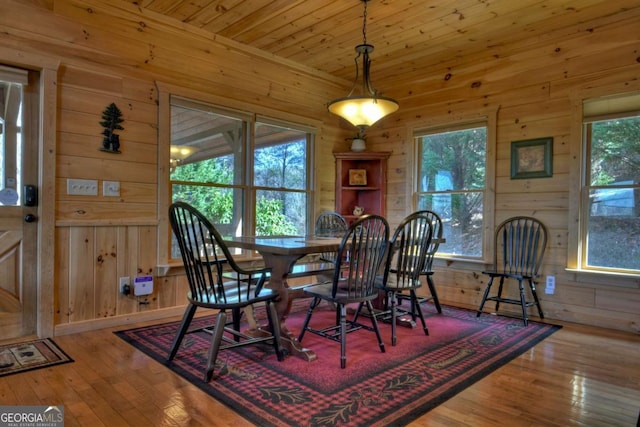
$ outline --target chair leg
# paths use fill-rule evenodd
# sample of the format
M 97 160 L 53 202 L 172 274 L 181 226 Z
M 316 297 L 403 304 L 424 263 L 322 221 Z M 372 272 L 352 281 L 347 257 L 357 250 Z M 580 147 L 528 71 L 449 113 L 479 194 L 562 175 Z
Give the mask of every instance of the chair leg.
M 529 284 L 534 300 L 536 304 L 540 319 L 544 319 L 544 316 L 540 303 L 537 293 L 535 283 L 533 279 L 529 279 Z
M 233 308 L 232 311 L 232 321 L 233 329 L 237 331 L 241 330 L 240 329 L 240 322 L 242 314 L 242 310 L 239 308 Z M 240 336 L 237 335 L 233 337 L 236 342 L 240 342 Z
M 266 310 L 269 326 L 272 332 L 273 338 L 274 347 L 277 357 L 278 361 L 284 361 L 284 354 L 282 350 L 281 341 L 281 337 L 280 324 L 278 318 L 277 312 L 273 301 L 266 301 Z
M 371 316 L 371 321 L 382 353 L 385 353 L 385 347 L 381 336 L 376 317 L 374 314 L 374 310 L 371 301 L 368 300 L 365 302 Z
M 410 291 L 412 302 L 415 306 L 417 314 L 421 321 L 425 335 L 429 335 L 428 329 L 423 315 L 415 289 L 411 289 Z
M 340 361 L 342 370 L 346 367 L 346 305 L 338 303 L 337 313 L 339 313 L 340 321 L 340 332 L 341 352 Z
M 389 296 L 388 300 L 392 301 L 391 302 L 391 309 L 390 307 L 391 315 L 391 340 L 392 346 L 395 346 L 397 341 L 397 327 L 396 322 L 397 314 L 397 310 L 396 291 L 388 291 L 387 296 Z M 413 304 L 414 300 L 412 298 L 411 303 L 413 309 Z
M 169 361 L 173 360 L 178 350 L 185 335 L 197 309 L 196 305 L 190 303 L 185 311 L 180 327 L 174 339 L 168 358 Z
M 359 316 L 362 309 L 364 303 L 362 302 L 361 301 L 358 305 L 358 307 L 355 312 L 353 317 L 352 322 L 356 322 Z
M 208 383 L 212 378 L 215 367 L 215 363 L 219 349 L 221 344 L 225 326 L 227 316 L 225 311 L 220 311 L 217 316 L 216 322 L 212 336 L 208 360 L 204 380 Z
M 526 300 L 523 283 L 522 280 L 519 280 L 519 287 L 520 299 L 523 316 L 524 326 L 528 326 L 528 316 L 527 311 Z
M 482 313 L 483 312 L 483 308 L 485 304 L 490 291 L 494 278 L 495 277 L 491 276 L 488 282 L 486 287 L 479 307 L 477 311 L 477 317 L 479 317 Z
M 442 310 L 434 283 L 432 278 L 432 274 L 428 274 L 427 277 L 427 283 L 431 294 L 433 299 L 434 304 L 438 313 L 441 314 Z
M 321 299 L 317 297 L 314 297 L 310 304 L 306 317 L 302 326 L 301 331 L 298 338 L 298 341 L 301 342 L 306 331 L 308 327 L 310 319 L 312 315 L 313 311 L 318 305 L 321 301 Z
M 500 279 L 498 290 L 497 298 L 496 301 L 495 308 L 496 314 L 499 310 L 500 299 L 502 298 L 503 287 L 504 283 L 504 276 L 501 276 Z

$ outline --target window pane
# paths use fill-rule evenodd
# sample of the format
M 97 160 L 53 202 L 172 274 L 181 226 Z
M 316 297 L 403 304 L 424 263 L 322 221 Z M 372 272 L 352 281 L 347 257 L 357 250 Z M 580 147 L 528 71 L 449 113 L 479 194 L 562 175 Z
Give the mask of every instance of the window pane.
M 590 179 L 591 185 L 630 184 L 639 179 L 640 175 L 640 116 L 593 122 L 591 126 L 591 175 Z
M 226 184 L 230 185 L 233 184 L 234 174 L 234 155 L 228 155 L 217 158 L 193 161 L 189 160 L 184 163 L 180 163 L 173 169 L 170 177 L 172 181 L 179 181 L 207 183 Z
M 20 196 L 21 180 L 22 150 L 22 95 L 23 91 L 22 84 L 0 81 L 0 105 L 2 109 L 0 113 L 0 206 L 17 206 L 21 204 Z
M 601 267 L 617 269 L 623 269 L 640 270 L 640 207 L 640 189 L 619 188 L 617 189 L 598 189 L 590 191 L 590 211 L 588 219 L 587 242 L 587 265 L 591 267 Z
M 485 185 L 486 127 L 474 128 L 428 135 L 419 138 L 421 145 L 421 173 L 419 186 L 421 192 L 432 191 L 462 190 L 483 189 Z
M 257 190 L 256 223 L 256 235 L 304 235 L 306 232 L 306 225 L 307 197 L 306 193 L 279 191 L 267 191 Z
M 237 236 L 241 234 L 241 219 L 240 214 L 243 210 L 243 190 L 237 189 L 220 187 L 174 184 L 172 187 L 172 195 L 173 201 L 183 201 L 190 204 L 200 211 L 214 226 L 223 237 Z M 171 258 L 180 258 L 180 254 L 175 237 L 171 232 L 172 239 L 171 246 Z M 234 221 L 234 212 L 237 218 Z
M 244 124 L 242 120 L 221 115 L 211 111 L 185 107 L 180 105 L 171 105 L 171 160 L 172 164 L 171 173 L 171 180 L 177 181 L 206 182 L 221 184 L 230 184 L 241 177 L 234 177 L 234 171 L 242 171 L 242 159 L 241 154 L 245 143 Z
M 306 189 L 306 158 L 307 136 L 305 132 L 283 128 L 276 126 L 256 123 L 256 148 L 254 154 L 254 185 L 263 187 L 295 189 Z
M 207 186 L 187 185 L 174 184 L 172 187 L 173 201 L 183 201 L 190 204 L 196 208 L 206 216 L 223 236 L 231 236 L 237 234 L 232 225 L 234 222 L 234 213 L 243 211 L 242 200 L 243 191 L 239 189 Z
M 439 253 L 475 257 L 481 257 L 482 251 L 483 205 L 483 192 L 471 192 L 469 193 L 425 194 L 419 196 L 418 205 L 419 210 L 431 210 L 435 212 L 441 217 L 443 224 L 443 236 L 447 241 L 438 248 Z
M 477 258 L 482 258 L 484 189 L 486 185 L 486 161 L 487 127 L 478 125 L 474 127 L 462 126 L 458 129 L 418 135 L 416 139 L 420 153 L 418 192 L 418 209 L 426 209 L 435 211 L 443 220 L 443 235 L 447 242 L 439 247 L 439 254 Z

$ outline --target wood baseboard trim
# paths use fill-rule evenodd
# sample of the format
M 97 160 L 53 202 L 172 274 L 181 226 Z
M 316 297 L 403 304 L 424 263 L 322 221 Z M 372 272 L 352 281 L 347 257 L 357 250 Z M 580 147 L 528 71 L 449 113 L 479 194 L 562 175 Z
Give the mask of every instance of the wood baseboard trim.
M 56 325 L 54 331 L 54 336 L 66 335 L 112 327 L 123 326 L 141 322 L 157 320 L 178 316 L 182 316 L 186 306 L 180 306 L 146 312 L 110 317 L 71 323 L 71 324 Z

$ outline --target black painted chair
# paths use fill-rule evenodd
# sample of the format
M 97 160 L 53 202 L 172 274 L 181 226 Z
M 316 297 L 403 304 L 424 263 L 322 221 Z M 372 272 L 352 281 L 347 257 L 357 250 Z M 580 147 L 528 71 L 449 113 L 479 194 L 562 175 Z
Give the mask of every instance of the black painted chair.
M 426 261 L 423 271 L 421 275 L 425 276 L 429 290 L 431 296 L 421 297 L 417 299 L 417 305 L 432 300 L 437 312 L 441 314 L 442 310 L 433 278 L 434 273 L 432 268 L 434 259 L 439 247 L 443 240 L 443 230 L 442 221 L 439 215 L 432 211 L 428 210 L 422 210 L 417 212 L 428 216 L 433 230 L 431 242 L 430 246 L 426 254 Z M 401 292 L 397 294 L 398 304 L 400 304 L 405 300 L 409 300 L 412 305 L 410 310 L 405 312 L 412 316 L 412 320 L 415 322 L 417 318 L 417 311 L 412 300 L 410 295 Z
M 537 293 L 535 280 L 538 276 L 538 272 L 541 266 L 546 247 L 547 237 L 547 231 L 545 226 L 535 218 L 523 216 L 517 216 L 503 221 L 496 229 L 494 237 L 494 260 L 491 269 L 482 272 L 490 277 L 486 287 L 479 307 L 477 311 L 477 318 L 482 314 L 484 305 L 488 301 L 495 301 L 495 311 L 498 312 L 500 303 L 515 304 L 521 306 L 524 325 L 528 325 L 528 307 L 536 306 L 541 320 L 544 316 Z M 511 280 L 518 281 L 519 289 L 519 299 L 503 297 L 503 289 L 505 282 Z M 497 296 L 488 297 L 495 278 L 500 278 Z M 527 283 L 532 295 L 532 301 L 526 298 L 524 282 Z
M 315 235 L 320 237 L 324 236 L 331 237 L 341 237 L 348 228 L 348 224 L 345 218 L 337 212 L 331 211 L 326 212 L 322 212 L 316 220 L 315 227 Z M 336 252 L 324 252 L 320 254 L 320 260 L 326 262 L 335 263 L 337 254 Z
M 383 217 L 376 215 L 365 215 L 350 225 L 340 243 L 336 259 L 344 260 L 343 264 L 337 263 L 335 267 L 332 280 L 327 282 L 311 285 L 304 288 L 304 293 L 313 298 L 311 302 L 298 339 L 301 343 L 306 331 L 341 343 L 341 368 L 346 368 L 346 334 L 362 329 L 375 332 L 381 352 L 386 352 L 381 336 L 371 301 L 378 296 L 378 289 L 375 285 L 375 280 L 381 268 L 384 268 L 389 236 L 389 225 Z M 335 304 L 336 312 L 336 321 L 329 326 L 319 329 L 310 326 L 312 315 L 322 300 Z M 352 303 L 363 303 L 367 308 L 371 316 L 371 326 L 359 323 L 354 320 L 346 320 L 346 305 Z
M 173 360 L 180 347 L 185 334 L 205 330 L 210 333 L 213 328 L 207 365 L 204 380 L 208 383 L 212 378 L 217 357 L 220 350 L 269 341 L 273 344 L 277 357 L 280 362 L 284 358 L 280 342 L 280 326 L 274 303 L 279 297 L 279 292 L 264 287 L 269 269 L 246 270 L 237 265 L 221 236 L 211 223 L 195 208 L 184 202 L 174 202 L 169 209 L 169 218 L 171 226 L 178 243 L 189 285 L 188 304 L 179 329 L 173 341 L 168 360 Z M 242 310 L 254 304 L 264 303 L 269 324 L 272 335 L 257 334 L 253 337 L 240 330 Z M 188 330 L 197 308 L 217 310 L 216 323 L 205 328 Z M 224 270 L 229 270 L 236 276 L 234 280 L 227 280 L 229 272 Z M 231 312 L 232 317 L 231 321 L 227 321 L 227 312 Z
M 376 277 L 376 286 L 385 293 L 383 310 L 375 314 L 379 320 L 391 323 L 391 342 L 394 347 L 397 341 L 396 329 L 398 316 L 408 313 L 398 305 L 400 297 L 410 300 L 413 316 L 420 319 L 425 335 L 429 334 L 416 291 L 422 284 L 419 277 L 424 274 L 433 235 L 432 216 L 422 212 L 415 212 L 403 219 L 395 230 L 390 242 L 390 252 L 384 274 Z M 362 305 L 361 303 L 353 319 L 358 319 Z

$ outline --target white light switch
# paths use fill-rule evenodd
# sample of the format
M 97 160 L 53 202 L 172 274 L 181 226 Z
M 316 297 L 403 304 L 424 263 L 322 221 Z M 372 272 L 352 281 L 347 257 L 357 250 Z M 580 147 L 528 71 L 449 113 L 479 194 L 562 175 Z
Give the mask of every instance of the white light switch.
M 103 196 L 108 197 L 119 197 L 120 195 L 120 182 L 118 181 L 103 181 Z
M 97 180 L 75 179 L 67 179 L 67 195 L 78 195 L 97 196 L 98 192 L 98 184 Z

